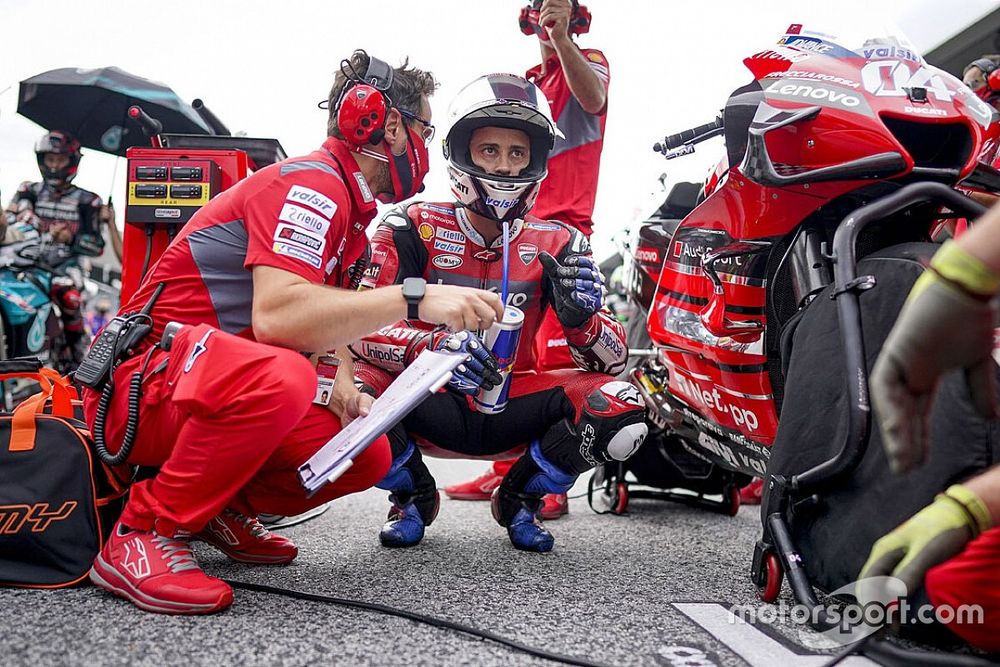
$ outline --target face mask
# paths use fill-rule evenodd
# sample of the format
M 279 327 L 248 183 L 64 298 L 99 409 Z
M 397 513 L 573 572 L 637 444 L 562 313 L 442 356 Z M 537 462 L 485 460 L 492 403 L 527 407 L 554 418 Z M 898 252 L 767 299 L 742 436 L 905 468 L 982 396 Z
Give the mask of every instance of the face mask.
M 423 181 L 429 170 L 429 155 L 422 136 L 416 133 L 413 128 L 406 126 L 407 132 L 407 143 L 405 149 L 401 155 L 394 155 L 386 142 L 388 165 L 393 187 L 393 193 L 387 202 L 385 195 L 379 197 L 384 203 L 392 203 L 406 200 L 423 190 Z

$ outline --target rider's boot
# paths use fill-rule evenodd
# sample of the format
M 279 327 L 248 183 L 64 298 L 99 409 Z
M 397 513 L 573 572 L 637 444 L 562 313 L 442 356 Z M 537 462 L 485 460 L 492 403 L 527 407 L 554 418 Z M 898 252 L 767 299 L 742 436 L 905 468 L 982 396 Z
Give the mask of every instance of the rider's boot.
M 493 495 L 491 508 L 495 520 L 507 529 L 509 539 L 516 548 L 527 551 L 540 552 L 550 551 L 554 545 L 554 538 L 542 524 L 538 515 L 541 508 L 543 494 L 566 493 L 576 481 L 577 475 L 563 470 L 547 459 L 542 451 L 538 440 L 532 442 L 527 453 L 517 461 Z
M 392 548 L 416 546 L 423 538 L 425 527 L 430 525 L 436 517 L 440 503 L 440 498 L 433 479 L 423 462 L 412 440 L 407 442 L 400 454 L 395 453 L 392 466 L 384 479 L 375 486 L 391 491 L 389 498 L 392 503 L 387 519 L 379 534 L 380 541 L 383 546 Z

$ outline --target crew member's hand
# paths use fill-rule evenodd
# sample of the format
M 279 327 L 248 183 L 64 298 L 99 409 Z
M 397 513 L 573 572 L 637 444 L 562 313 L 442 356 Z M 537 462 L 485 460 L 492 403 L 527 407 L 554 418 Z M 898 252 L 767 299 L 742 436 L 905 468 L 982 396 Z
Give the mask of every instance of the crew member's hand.
M 452 389 L 468 395 L 475 395 L 481 390 L 490 390 L 502 382 L 497 361 L 474 332 L 462 331 L 455 333 L 436 331 L 429 334 L 430 338 L 427 347 L 432 350 L 442 350 L 467 353 L 466 360 L 455 369 L 448 384 Z
M 962 485 L 953 485 L 944 493 L 938 495 L 933 503 L 875 543 L 868 559 L 861 571 L 857 588 L 858 600 L 862 605 L 873 601 L 886 602 L 892 596 L 886 594 L 884 578 L 866 582 L 866 578 L 891 576 L 902 580 L 909 595 L 922 585 L 926 572 L 931 568 L 959 554 L 968 542 L 990 527 L 992 522 L 989 510 L 980 498 Z
M 356 418 L 368 415 L 375 400 L 371 395 L 359 391 L 355 388 L 350 396 L 341 396 L 339 399 L 335 394 L 331 399 L 330 410 L 334 412 L 340 418 L 342 426 L 346 426 Z M 334 401 L 338 401 L 338 409 L 334 409 Z
M 568 26 L 572 13 L 572 7 L 571 0 L 543 0 L 539 15 L 538 23 L 547 31 L 550 40 L 554 41 L 569 40 Z
M 327 408 L 337 416 L 341 421 L 342 426 L 346 426 L 357 417 L 369 415 L 374 400 L 372 396 L 359 390 L 355 383 L 353 363 L 348 360 L 341 360 L 335 377 L 330 399 Z
M 923 463 L 928 453 L 930 434 L 929 417 L 938 380 L 947 370 L 963 368 L 975 406 L 984 416 L 991 417 L 995 415 L 994 362 L 992 358 L 996 306 L 988 299 L 995 293 L 1000 282 L 983 264 L 952 242 L 948 242 L 934 257 L 929 268 L 917 281 L 882 349 L 870 379 L 871 398 L 879 421 L 884 445 L 892 470 L 901 473 Z
M 109 205 L 102 205 L 99 214 L 99 223 L 105 225 L 113 225 L 116 215 L 113 205 L 107 204 Z
M 437 324 L 444 324 L 453 331 L 470 330 L 484 330 L 489 328 L 495 320 L 503 317 L 503 306 L 500 298 L 497 294 L 483 290 L 452 285 L 428 284 L 424 297 L 419 306 L 419 316 L 422 321 Z
M 53 241 L 57 243 L 68 244 L 72 241 L 73 235 L 67 223 L 63 222 L 56 222 L 51 225 L 48 232 Z
M 601 273 L 591 258 L 583 255 L 572 255 L 562 265 L 550 254 L 544 251 L 539 254 L 539 259 L 553 286 L 553 296 L 555 312 L 560 323 L 569 328 L 578 328 L 601 309 L 603 301 L 603 283 Z

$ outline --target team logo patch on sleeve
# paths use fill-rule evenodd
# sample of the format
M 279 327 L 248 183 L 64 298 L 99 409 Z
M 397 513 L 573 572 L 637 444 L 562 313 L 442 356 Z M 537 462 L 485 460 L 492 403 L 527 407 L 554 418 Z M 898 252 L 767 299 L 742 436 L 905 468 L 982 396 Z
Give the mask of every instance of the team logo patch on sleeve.
M 599 54 L 591 52 L 587 54 L 588 59 L 594 62 L 601 63 L 605 62 L 603 57 Z
M 278 216 L 280 220 L 321 235 L 325 235 L 330 226 L 330 221 L 310 210 L 285 201 Z
M 434 236 L 434 227 L 427 223 L 421 223 L 418 228 L 419 234 L 421 238 L 425 241 L 430 241 Z
M 310 207 L 328 220 L 332 219 L 337 210 L 337 204 L 328 197 L 312 189 L 298 185 L 293 185 L 285 196 L 288 201 Z
M 309 250 L 317 254 L 322 254 L 326 244 L 326 239 L 310 233 L 298 227 L 292 225 L 279 223 L 275 231 L 273 239 L 278 242 L 286 242 L 300 245 Z
M 286 242 L 275 242 L 272 249 L 275 254 L 287 256 L 303 262 L 319 270 L 324 265 L 321 256 L 306 249 L 299 245 Z

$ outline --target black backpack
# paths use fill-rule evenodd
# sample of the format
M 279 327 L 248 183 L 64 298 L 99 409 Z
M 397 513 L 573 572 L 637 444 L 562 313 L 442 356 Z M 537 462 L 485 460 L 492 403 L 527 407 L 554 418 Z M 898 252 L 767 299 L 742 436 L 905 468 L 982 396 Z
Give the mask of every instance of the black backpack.
M 26 400 L 11 413 L 0 413 L 0 585 L 41 588 L 57 588 L 76 584 L 86 577 L 94 559 L 121 511 L 127 489 L 127 470 L 107 468 L 97 457 L 90 434 L 82 418 L 82 406 L 75 390 L 67 379 L 30 358 L 0 361 L 0 380 L 29 379 L 40 383 L 42 391 Z

